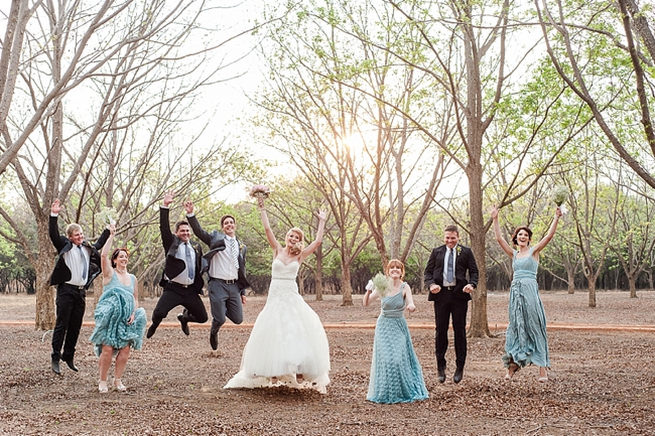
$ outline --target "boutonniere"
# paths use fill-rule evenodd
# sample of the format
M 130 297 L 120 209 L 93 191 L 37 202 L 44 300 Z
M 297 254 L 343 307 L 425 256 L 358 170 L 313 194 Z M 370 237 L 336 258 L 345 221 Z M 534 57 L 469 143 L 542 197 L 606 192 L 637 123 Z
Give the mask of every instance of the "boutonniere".
M 456 252 L 458 256 L 461 254 L 462 247 L 458 245 L 456 248 Z

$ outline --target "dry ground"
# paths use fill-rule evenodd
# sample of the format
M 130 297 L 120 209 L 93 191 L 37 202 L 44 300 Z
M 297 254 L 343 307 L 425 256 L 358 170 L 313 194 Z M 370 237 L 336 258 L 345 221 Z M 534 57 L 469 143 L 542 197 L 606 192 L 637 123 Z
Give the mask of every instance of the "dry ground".
M 82 328 L 76 360 L 81 372 L 75 374 L 62 364 L 62 376 L 57 376 L 49 369 L 50 335 L 36 330 L 28 323 L 10 323 L 33 320 L 34 297 L 0 295 L 0 434 L 23 435 L 203 435 L 397 435 L 524 434 L 535 435 L 636 435 L 655 434 L 655 372 L 652 361 L 655 354 L 655 292 L 641 292 L 638 299 L 629 299 L 626 292 L 599 292 L 597 309 L 588 309 L 586 294 L 544 293 L 543 298 L 550 326 L 551 380 L 547 385 L 536 382 L 537 368 L 522 369 L 512 382 L 505 382 L 500 358 L 503 348 L 502 330 L 506 319 L 507 293 L 489 293 L 489 325 L 499 336 L 485 339 L 469 339 L 469 354 L 463 382 L 456 386 L 451 380 L 454 358 L 452 346 L 447 357 L 450 363 L 447 383 L 437 384 L 432 308 L 425 295 L 416 296 L 418 311 L 408 317 L 415 347 L 423 368 L 430 398 L 422 402 L 398 405 L 378 405 L 365 401 L 373 335 L 373 329 L 348 327 L 347 323 L 373 324 L 379 307 L 361 308 L 358 296 L 353 307 L 342 307 L 338 297 L 330 296 L 320 303 L 305 297 L 326 324 L 331 350 L 331 384 L 326 395 L 286 390 L 222 390 L 222 386 L 238 369 L 242 350 L 253 322 L 265 302 L 265 297 L 251 297 L 245 309 L 245 327 L 226 326 L 220 333 L 220 351 L 212 352 L 208 343 L 208 324 L 193 326 L 190 337 L 184 336 L 175 320 L 175 309 L 152 339 L 146 340 L 142 351 L 133 353 L 123 380 L 129 389 L 127 393 L 97 394 L 97 361 L 87 340 L 93 328 L 88 323 Z M 650 326 L 642 331 L 626 331 L 616 326 Z M 148 300 L 143 303 L 149 315 L 156 301 Z M 586 325 L 603 326 L 588 330 L 573 329 Z M 87 307 L 86 321 L 92 321 L 92 309 Z

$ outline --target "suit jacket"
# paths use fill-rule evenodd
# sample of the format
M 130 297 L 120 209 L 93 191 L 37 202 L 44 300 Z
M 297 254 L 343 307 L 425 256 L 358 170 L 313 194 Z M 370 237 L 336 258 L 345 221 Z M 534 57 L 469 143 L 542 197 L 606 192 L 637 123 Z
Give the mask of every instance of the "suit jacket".
M 160 286 L 164 287 L 170 279 L 174 278 L 185 270 L 186 266 L 185 261 L 176 257 L 179 246 L 182 241 L 174 234 L 170 231 L 169 216 L 169 209 L 160 207 L 160 231 L 163 245 L 166 255 L 164 269 L 160 283 Z M 195 252 L 195 268 L 194 283 L 189 287 L 199 294 L 203 293 L 204 282 L 202 278 L 203 262 L 201 247 L 197 243 L 190 241 L 191 245 Z
M 458 244 L 455 249 L 456 253 L 455 275 L 456 283 L 454 293 L 455 298 L 467 300 L 471 300 L 470 294 L 463 292 L 463 289 L 468 283 L 477 288 L 478 278 L 478 270 L 476 262 L 471 249 Z M 433 249 L 428 262 L 424 273 L 425 285 L 429 288 L 433 283 L 443 287 L 443 275 L 444 257 L 446 253 L 446 245 L 441 246 Z M 428 292 L 428 301 L 439 301 L 442 297 L 445 291 L 443 290 L 436 294 Z
M 207 271 L 212 258 L 218 252 L 225 250 L 226 246 L 225 238 L 225 234 L 216 230 L 209 233 L 202 229 L 197 218 L 194 214 L 193 216 L 187 216 L 187 219 L 195 235 L 202 241 L 208 245 L 209 250 L 204 256 L 206 263 L 203 272 Z M 237 239 L 239 250 L 238 264 L 239 263 L 237 283 L 242 295 L 246 290 L 250 285 L 246 277 L 245 259 L 246 257 L 247 247 Z
M 72 274 L 64 259 L 64 254 L 71 250 L 74 245 L 69 238 L 59 233 L 57 216 L 50 216 L 49 221 L 49 236 L 58 253 L 55 266 L 50 278 L 50 285 L 58 285 L 71 280 Z M 104 245 L 109 237 L 110 233 L 106 228 L 95 243 L 91 244 L 84 239 L 82 245 L 87 251 L 89 262 L 88 268 L 87 281 L 84 286 L 87 290 L 92 282 L 101 273 L 101 259 L 99 251 Z

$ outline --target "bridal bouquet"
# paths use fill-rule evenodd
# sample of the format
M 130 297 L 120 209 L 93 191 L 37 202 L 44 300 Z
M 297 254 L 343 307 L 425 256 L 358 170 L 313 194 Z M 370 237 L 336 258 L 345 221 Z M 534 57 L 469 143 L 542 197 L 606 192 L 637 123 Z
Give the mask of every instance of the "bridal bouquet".
M 392 284 L 389 278 L 385 275 L 381 273 L 377 273 L 372 280 L 374 286 L 380 296 L 383 297 L 387 295 L 392 289 Z
M 101 222 L 105 223 L 106 224 L 116 224 L 116 220 L 115 218 L 117 215 L 116 211 L 112 208 L 103 208 L 97 215 L 97 219 Z
M 553 196 L 553 200 L 559 208 L 565 201 L 568 198 L 569 192 L 567 188 L 563 186 L 558 186 L 560 187 L 556 187 Z
M 250 196 L 258 198 L 267 198 L 270 194 L 270 190 L 267 186 L 259 184 L 254 186 L 250 189 Z

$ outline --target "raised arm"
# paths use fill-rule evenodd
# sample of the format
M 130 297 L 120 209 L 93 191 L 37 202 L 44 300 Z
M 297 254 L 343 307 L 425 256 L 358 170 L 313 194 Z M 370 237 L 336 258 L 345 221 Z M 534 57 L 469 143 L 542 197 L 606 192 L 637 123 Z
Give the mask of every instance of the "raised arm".
M 258 206 L 260 213 L 261 220 L 264 227 L 267 239 L 274 252 L 274 257 L 282 250 L 282 246 L 276 239 L 272 231 L 268 217 L 265 209 L 264 198 L 262 197 L 258 197 Z
M 168 191 L 164 196 L 162 205 L 160 208 L 160 232 L 164 249 L 167 250 L 172 244 L 174 239 L 173 234 L 170 229 L 169 216 L 170 211 L 169 209 L 170 205 L 173 201 L 174 195 L 173 191 Z
M 322 242 L 324 234 L 326 219 L 327 216 L 325 211 L 319 210 L 318 213 L 319 223 L 316 238 L 301 252 L 299 261 L 301 262 L 315 251 L 319 247 Z
M 115 232 L 115 225 L 113 224 L 108 225 L 109 231 L 109 236 L 106 242 L 103 246 L 100 254 L 101 256 L 101 266 L 103 278 L 103 284 L 107 285 L 106 284 L 110 282 L 114 271 L 109 258 L 109 254 L 111 250 L 113 243 Z
M 184 202 L 184 206 L 186 213 L 187 220 L 194 234 L 202 241 L 208 245 L 212 244 L 211 243 L 211 236 L 207 231 L 203 230 L 197 218 L 194 213 L 194 204 L 188 200 Z
M 553 221 L 549 229 L 547 234 L 534 246 L 533 251 L 533 256 L 538 254 L 550 241 L 553 237 L 556 231 L 559 219 L 562 215 L 560 207 L 556 207 L 555 216 Z
M 491 217 L 493 221 L 493 227 L 496 240 L 502 249 L 508 256 L 513 257 L 513 251 L 511 247 L 507 241 L 502 237 L 498 217 L 499 213 L 497 207 L 494 205 L 490 212 Z

